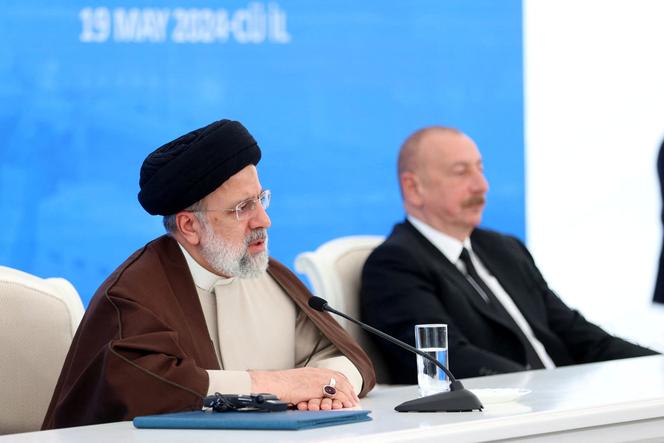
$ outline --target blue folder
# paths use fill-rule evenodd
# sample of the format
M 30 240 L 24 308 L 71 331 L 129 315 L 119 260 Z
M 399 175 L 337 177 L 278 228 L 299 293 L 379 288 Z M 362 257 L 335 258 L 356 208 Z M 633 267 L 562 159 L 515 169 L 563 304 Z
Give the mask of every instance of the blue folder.
M 368 415 L 370 411 L 366 410 L 330 411 L 300 411 L 290 410 L 281 412 L 229 412 L 195 411 L 161 414 L 157 415 L 141 416 L 134 418 L 133 423 L 136 428 L 211 429 L 249 429 L 296 430 L 345 424 L 373 420 Z

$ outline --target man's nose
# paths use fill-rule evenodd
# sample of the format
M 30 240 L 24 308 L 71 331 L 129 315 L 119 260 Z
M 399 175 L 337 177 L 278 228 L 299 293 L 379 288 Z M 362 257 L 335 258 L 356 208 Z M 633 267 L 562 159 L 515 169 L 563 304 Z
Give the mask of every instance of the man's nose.
M 259 203 L 258 203 L 254 212 L 250 220 L 250 229 L 263 228 L 268 228 L 271 226 L 271 222 L 270 218 L 267 213 L 266 209 Z
M 483 172 L 478 172 L 475 176 L 472 183 L 472 191 L 479 193 L 485 193 L 489 190 L 489 185 L 487 180 Z

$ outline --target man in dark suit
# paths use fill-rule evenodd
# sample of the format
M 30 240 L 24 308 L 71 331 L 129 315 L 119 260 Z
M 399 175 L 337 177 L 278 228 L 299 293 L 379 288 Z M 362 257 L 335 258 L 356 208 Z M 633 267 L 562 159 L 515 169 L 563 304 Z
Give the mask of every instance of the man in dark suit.
M 459 378 L 656 354 L 652 350 L 635 345 L 610 335 L 584 318 L 580 313 L 567 307 L 547 285 L 525 246 L 516 238 L 479 228 L 488 186 L 483 170 L 481 155 L 473 141 L 458 130 L 441 127 L 430 127 L 418 131 L 409 137 L 401 148 L 398 167 L 399 178 L 407 220 L 396 225 L 387 240 L 373 251 L 366 263 L 362 274 L 361 313 L 364 321 L 408 343 L 414 344 L 414 324 L 443 323 L 448 324 L 450 368 Z M 377 347 L 384 354 L 392 383 L 417 383 L 416 360 L 414 356 L 383 340 L 376 340 Z

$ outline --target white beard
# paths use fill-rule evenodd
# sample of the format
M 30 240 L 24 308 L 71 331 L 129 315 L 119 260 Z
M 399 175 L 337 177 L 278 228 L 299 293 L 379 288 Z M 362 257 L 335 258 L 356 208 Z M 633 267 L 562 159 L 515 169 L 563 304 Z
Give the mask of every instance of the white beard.
M 201 253 L 203 257 L 218 274 L 230 277 L 247 278 L 255 278 L 260 276 L 266 272 L 268 265 L 268 248 L 267 250 L 268 239 L 267 232 L 265 228 L 256 229 L 246 236 L 243 243 L 237 246 L 230 244 L 220 237 L 216 235 L 212 227 L 208 224 L 207 220 L 202 217 L 201 223 L 203 227 L 203 235 L 201 241 Z M 248 247 L 250 243 L 263 238 L 265 242 L 265 249 L 254 255 L 249 254 Z

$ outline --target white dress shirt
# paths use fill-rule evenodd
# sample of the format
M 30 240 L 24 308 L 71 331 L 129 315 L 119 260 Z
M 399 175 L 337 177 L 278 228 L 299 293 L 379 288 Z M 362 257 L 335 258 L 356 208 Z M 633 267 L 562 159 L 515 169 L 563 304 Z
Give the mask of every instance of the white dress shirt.
M 498 281 L 483 264 L 474 252 L 469 237 L 462 242 L 435 229 L 418 219 L 409 215 L 407 220 L 466 276 L 465 265 L 460 258 L 461 253 L 464 247 L 469 251 L 470 258 L 480 277 L 493 293 L 530 342 L 545 368 L 550 369 L 557 367 L 546 351 L 542 343 L 537 339 L 530 326 L 512 299 L 503 288 Z

